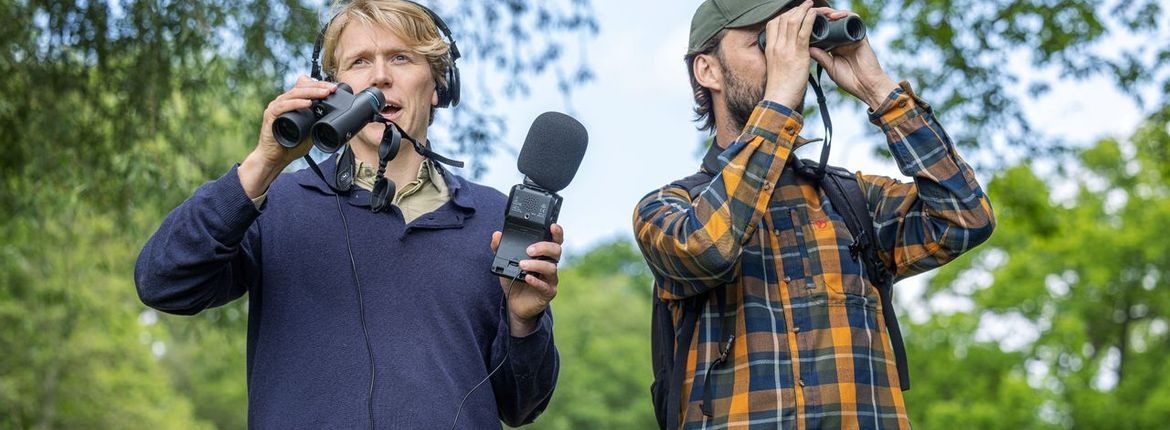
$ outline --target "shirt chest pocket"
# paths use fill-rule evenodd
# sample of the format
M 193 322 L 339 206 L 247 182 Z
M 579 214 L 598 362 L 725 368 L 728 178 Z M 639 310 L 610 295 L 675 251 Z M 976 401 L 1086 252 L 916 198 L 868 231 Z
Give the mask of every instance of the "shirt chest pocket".
M 844 295 L 865 296 L 870 295 L 868 284 L 864 279 L 864 267 L 860 255 L 851 255 L 850 247 L 855 239 L 841 215 L 831 212 L 810 213 L 810 221 L 806 229 L 810 232 L 808 246 L 815 247 L 816 251 L 809 254 L 814 258 L 813 264 L 819 267 L 819 273 L 831 296 Z
M 842 301 L 848 296 L 877 296 L 864 280 L 861 260 L 850 255 L 849 247 L 853 242 L 853 237 L 842 217 L 831 211 L 800 211 L 793 209 L 772 211 L 773 233 L 777 239 L 783 267 L 783 275 L 789 283 L 813 290 L 824 289 L 830 300 Z
M 771 221 L 773 228 L 772 232 L 775 242 L 780 247 L 774 251 L 779 253 L 781 263 L 780 274 L 788 284 L 805 284 L 805 277 L 809 275 L 807 262 L 808 253 L 803 240 L 804 232 L 799 229 L 800 223 L 795 211 L 787 209 L 772 211 Z M 813 285 L 812 280 L 807 280 L 808 287 Z

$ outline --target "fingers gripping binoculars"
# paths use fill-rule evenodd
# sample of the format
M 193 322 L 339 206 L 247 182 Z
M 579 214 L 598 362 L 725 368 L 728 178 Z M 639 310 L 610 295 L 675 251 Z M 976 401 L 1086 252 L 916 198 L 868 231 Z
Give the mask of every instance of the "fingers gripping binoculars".
M 336 91 L 323 100 L 314 100 L 311 107 L 288 112 L 277 117 L 272 126 L 274 136 L 278 143 L 287 148 L 296 147 L 310 135 L 319 150 L 329 153 L 335 152 L 356 133 L 372 121 L 377 119 L 385 103 L 384 97 L 381 91 L 373 87 L 364 90 L 355 95 L 349 85 L 339 82 Z
M 810 47 L 814 47 L 829 51 L 837 47 L 859 41 L 866 37 L 866 27 L 863 21 L 857 16 L 852 16 L 832 21 L 822 15 L 817 15 L 814 20 L 812 31 L 810 35 Z M 761 50 L 765 48 L 766 38 L 766 31 L 760 31 L 757 42 Z

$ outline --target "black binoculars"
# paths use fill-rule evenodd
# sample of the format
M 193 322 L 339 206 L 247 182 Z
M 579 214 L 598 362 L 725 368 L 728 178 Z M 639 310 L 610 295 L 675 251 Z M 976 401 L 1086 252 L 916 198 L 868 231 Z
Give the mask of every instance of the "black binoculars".
M 860 18 L 852 15 L 838 20 L 832 21 L 822 15 L 817 15 L 814 20 L 812 31 L 810 35 L 810 47 L 814 47 L 829 51 L 837 47 L 859 41 L 866 37 L 866 26 Z M 766 31 L 761 31 L 757 41 L 761 50 L 765 49 L 766 37 Z
M 278 143 L 285 147 L 292 148 L 297 146 L 311 134 L 315 145 L 319 150 L 329 153 L 335 152 L 356 133 L 372 121 L 380 114 L 385 102 L 382 92 L 374 87 L 368 88 L 354 95 L 350 86 L 339 82 L 336 91 L 323 100 L 314 100 L 311 107 L 288 112 L 280 115 L 273 123 L 273 133 Z

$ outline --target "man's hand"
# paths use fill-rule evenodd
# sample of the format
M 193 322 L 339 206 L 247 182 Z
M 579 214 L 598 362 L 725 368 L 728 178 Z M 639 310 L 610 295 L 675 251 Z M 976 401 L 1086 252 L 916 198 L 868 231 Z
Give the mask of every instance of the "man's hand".
M 265 193 L 271 183 L 288 164 L 308 153 L 311 147 L 307 140 L 294 148 L 287 148 L 279 144 L 275 139 L 272 132 L 272 124 L 279 115 L 290 111 L 310 107 L 313 100 L 325 98 L 336 90 L 336 85 L 329 82 L 317 81 L 302 75 L 293 88 L 280 95 L 269 104 L 264 112 L 257 146 L 245 159 L 238 170 L 241 183 L 248 197 L 253 199 Z
M 898 85 L 885 73 L 879 63 L 867 37 L 858 42 L 837 47 L 830 53 L 818 48 L 810 48 L 811 57 L 824 67 L 831 79 L 847 92 L 862 100 L 872 109 L 876 109 Z M 851 12 L 824 7 L 811 9 L 813 13 L 820 14 L 833 21 L 853 15 Z
M 764 48 L 767 69 L 764 99 L 776 102 L 793 109 L 797 109 L 804 95 L 808 82 L 807 78 L 810 62 L 809 41 L 816 14 L 811 10 L 812 0 L 806 0 L 802 3 L 765 23 L 766 41 Z
M 509 323 L 512 336 L 521 337 L 530 333 L 537 328 L 541 315 L 556 295 L 558 282 L 557 265 L 562 254 L 563 230 L 559 224 L 553 224 L 550 229 L 553 238 L 553 242 L 538 242 L 528 247 L 527 252 L 530 257 L 544 257 L 551 260 L 532 259 L 519 261 L 519 268 L 526 273 L 525 277 L 514 282 L 508 278 L 500 277 L 500 284 L 504 294 L 510 294 L 507 299 Z M 497 250 L 502 236 L 501 232 L 497 231 L 492 234 L 491 248 L 494 254 Z

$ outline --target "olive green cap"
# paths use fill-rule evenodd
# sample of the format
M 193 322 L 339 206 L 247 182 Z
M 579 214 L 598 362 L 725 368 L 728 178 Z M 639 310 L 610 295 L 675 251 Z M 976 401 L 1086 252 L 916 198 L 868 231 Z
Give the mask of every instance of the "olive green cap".
M 724 29 L 748 27 L 762 23 L 791 7 L 800 4 L 802 0 L 706 0 L 697 8 L 691 24 L 688 53 L 695 53 L 709 40 Z M 814 0 L 814 6 L 828 6 L 828 2 L 824 0 Z

